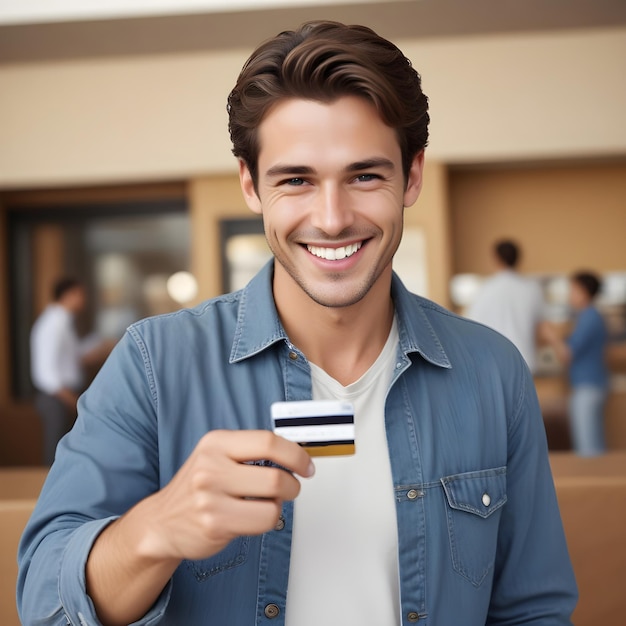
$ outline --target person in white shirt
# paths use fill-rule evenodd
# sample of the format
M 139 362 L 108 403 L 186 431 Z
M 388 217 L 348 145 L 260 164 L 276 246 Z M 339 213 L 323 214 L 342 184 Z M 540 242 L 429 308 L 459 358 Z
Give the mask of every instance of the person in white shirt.
M 44 464 L 51 465 L 54 459 L 57 443 L 71 428 L 76 415 L 76 405 L 79 393 L 85 387 L 84 366 L 104 359 L 105 355 L 100 341 L 91 337 L 81 341 L 75 327 L 75 317 L 85 309 L 86 297 L 84 286 L 74 278 L 63 278 L 56 283 L 53 290 L 54 302 L 48 305 L 33 325 L 30 339 L 31 361 L 31 379 L 37 392 L 35 405 L 42 421 L 44 446 Z
M 519 246 L 511 240 L 503 240 L 495 243 L 493 250 L 497 272 L 483 283 L 474 301 L 465 312 L 466 317 L 482 323 L 496 330 L 506 337 L 518 348 L 532 372 L 537 370 L 537 345 L 538 327 L 543 318 L 545 305 L 542 290 L 537 281 L 521 275 L 516 269 L 520 256 Z

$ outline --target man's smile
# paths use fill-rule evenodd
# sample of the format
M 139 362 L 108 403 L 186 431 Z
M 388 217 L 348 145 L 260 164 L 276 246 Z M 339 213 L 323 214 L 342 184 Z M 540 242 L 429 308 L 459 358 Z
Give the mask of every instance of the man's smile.
M 340 260 L 351 256 L 361 248 L 363 242 L 358 242 L 351 244 L 335 248 L 329 247 L 324 247 L 309 245 L 306 246 L 309 252 L 317 257 L 327 260 Z

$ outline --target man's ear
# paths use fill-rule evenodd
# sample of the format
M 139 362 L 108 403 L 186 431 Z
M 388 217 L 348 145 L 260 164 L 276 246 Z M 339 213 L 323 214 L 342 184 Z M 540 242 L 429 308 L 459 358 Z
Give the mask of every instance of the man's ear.
M 239 171 L 240 183 L 245 202 L 251 211 L 257 214 L 261 214 L 262 210 L 261 203 L 256 190 L 251 174 L 247 165 L 241 158 L 239 161 Z
M 404 206 L 407 207 L 412 206 L 416 201 L 421 191 L 423 179 L 424 155 L 424 150 L 422 150 L 414 157 L 408 173 L 407 184 L 404 194 Z

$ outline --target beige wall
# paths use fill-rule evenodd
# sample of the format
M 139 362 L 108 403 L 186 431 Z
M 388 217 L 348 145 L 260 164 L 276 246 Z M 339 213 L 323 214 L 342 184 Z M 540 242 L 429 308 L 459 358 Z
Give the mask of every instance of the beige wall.
M 249 50 L 240 51 L 0 65 L 0 188 L 83 184 L 182 178 L 235 171 L 226 128 L 225 99 Z M 438 161 L 455 162 L 626 153 L 626 126 L 622 121 L 626 103 L 626 29 L 612 29 L 398 42 L 422 74 L 431 103 L 433 135 L 428 155 Z
M 564 33 L 535 33 L 413 42 L 404 48 L 423 76 L 425 92 L 429 94 L 432 114 L 432 152 L 440 160 L 448 162 L 513 161 L 544 158 L 617 154 L 626 154 L 626 126 L 623 122 L 626 99 L 626 28 Z

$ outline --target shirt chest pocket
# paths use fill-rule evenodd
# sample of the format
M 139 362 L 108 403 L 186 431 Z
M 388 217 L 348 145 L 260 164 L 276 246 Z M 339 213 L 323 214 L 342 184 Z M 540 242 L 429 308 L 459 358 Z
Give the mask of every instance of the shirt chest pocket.
M 501 508 L 507 502 L 506 487 L 506 466 L 487 470 L 452 475 L 441 479 L 446 498 L 446 509 L 449 543 L 453 567 L 455 571 L 476 586 L 480 586 L 494 565 Z

